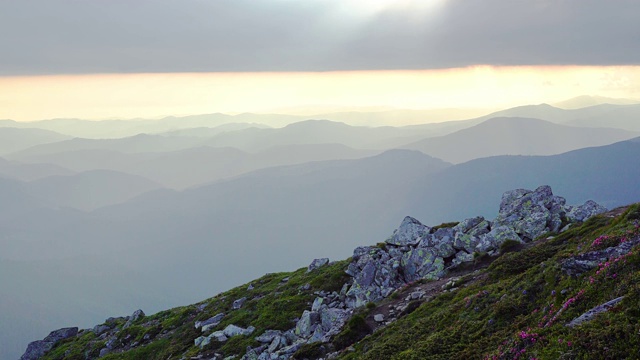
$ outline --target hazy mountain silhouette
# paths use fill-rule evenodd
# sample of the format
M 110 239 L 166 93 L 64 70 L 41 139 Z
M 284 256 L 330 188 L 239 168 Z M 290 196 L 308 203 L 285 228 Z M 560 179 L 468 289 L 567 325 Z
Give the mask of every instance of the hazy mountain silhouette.
M 630 99 L 614 98 L 600 96 L 596 96 L 582 95 L 556 103 L 552 104 L 553 106 L 564 109 L 575 109 L 598 105 L 604 104 L 623 105 L 627 105 L 636 104 L 640 103 L 640 101 Z
M 180 150 L 198 146 L 202 144 L 204 140 L 200 138 L 192 137 L 150 135 L 146 134 L 141 134 L 133 136 L 117 139 L 91 139 L 77 138 L 53 143 L 34 146 L 22 151 L 4 156 L 9 159 L 19 160 L 29 158 L 35 158 L 41 155 L 47 155 L 64 152 L 84 150 L 110 150 L 125 153 L 158 152 L 164 152 Z
M 80 172 L 101 169 L 107 169 L 142 176 L 168 187 L 180 189 L 238 175 L 255 170 L 273 166 L 290 165 L 313 161 L 362 158 L 377 153 L 376 151 L 358 150 L 339 144 L 311 144 L 309 145 L 293 145 L 273 147 L 258 153 L 248 153 L 234 148 L 226 147 L 217 148 L 206 146 L 201 146 L 177 151 L 165 152 L 125 153 L 114 150 L 99 149 L 66 151 L 55 153 L 38 153 L 32 156 L 26 152 L 12 155 L 25 162 L 50 163 Z
M 26 149 L 33 146 L 57 142 L 71 138 L 69 136 L 46 130 L 29 128 L 0 127 L 0 155 L 14 152 Z
M 276 146 L 303 144 L 313 144 L 336 143 L 359 149 L 376 149 L 380 150 L 392 148 L 406 143 L 412 139 L 416 140 L 431 135 L 430 127 L 401 128 L 391 127 L 373 127 L 351 126 L 343 123 L 326 120 L 307 120 L 288 125 L 282 128 L 274 129 L 258 129 L 254 128 L 243 130 L 223 133 L 210 139 L 207 145 L 219 147 L 226 146 L 238 148 L 246 151 L 253 152 L 261 151 Z
M 10 120 L 0 120 L 0 127 L 36 128 L 49 130 L 75 137 L 100 139 L 129 137 L 142 133 L 152 134 L 161 133 L 182 129 L 205 127 L 211 128 L 230 123 L 257 123 L 272 126 L 282 126 L 294 122 L 304 120 L 304 117 L 278 114 L 253 114 L 249 113 L 234 115 L 215 113 L 179 117 L 169 116 L 159 119 L 102 120 L 96 121 L 77 119 L 55 119 L 25 122 L 18 122 Z
M 428 225 L 478 215 L 493 217 L 497 211 L 495 200 L 506 189 L 549 184 L 570 203 L 578 203 L 590 198 L 610 207 L 640 200 L 639 177 L 640 141 L 635 139 L 606 146 L 578 150 L 554 156 L 503 156 L 474 160 L 454 166 L 414 151 L 392 151 L 364 159 L 319 162 L 260 170 L 235 178 L 180 192 L 164 190 L 148 192 L 127 202 L 86 213 L 67 209 L 54 209 L 25 193 L 22 183 L 0 180 L 5 214 L 0 219 L 3 277 L 16 277 L 33 289 L 28 295 L 42 299 L 45 306 L 82 309 L 65 317 L 65 324 L 47 325 L 41 332 L 72 323 L 87 327 L 96 322 L 95 308 L 86 304 L 93 300 L 81 295 L 94 285 L 105 291 L 117 292 L 141 286 L 148 293 L 130 292 L 127 302 L 150 312 L 200 299 L 264 273 L 305 266 L 310 258 L 327 256 L 333 258 L 348 257 L 355 246 L 384 240 L 402 217 L 410 213 Z M 27 259 L 34 264 L 55 264 L 54 268 L 76 263 L 81 271 L 65 273 L 69 276 L 62 279 L 21 272 Z M 46 297 L 47 292 L 59 282 L 71 283 L 59 297 Z M 102 306 L 119 309 L 121 298 L 106 296 Z M 25 294 L 14 282 L 7 282 L 2 291 L 13 294 Z M 127 284 L 118 284 L 122 268 L 136 276 L 127 277 Z M 38 317 L 38 310 L 25 301 L 24 312 Z M 0 307 L 2 319 L 9 317 L 10 307 Z M 18 200 L 22 209 L 19 216 L 12 209 Z M 157 292 L 171 295 L 151 297 L 146 296 Z
M 640 123 L 636 120 L 640 115 L 640 104 L 628 105 L 623 105 L 603 104 L 577 109 L 562 109 L 546 104 L 540 104 L 538 105 L 529 105 L 516 107 L 492 113 L 485 116 L 473 119 L 477 121 L 482 121 L 497 117 L 513 117 L 536 118 L 560 124 L 585 127 L 592 127 L 615 128 L 633 131 L 640 131 Z
M 528 118 L 492 118 L 480 124 L 444 136 L 425 139 L 405 146 L 405 148 L 417 150 L 452 163 L 460 163 L 479 158 L 501 155 L 552 155 L 586 147 L 606 145 L 636 137 L 638 133 L 618 129 L 590 128 L 573 127 L 554 124 L 543 120 Z
M 74 171 L 55 165 L 51 164 L 23 163 L 14 161 L 10 161 L 0 157 L 0 177 L 2 177 L 20 180 L 29 181 L 38 179 L 49 176 L 58 175 L 70 175 L 74 174 Z
M 123 202 L 143 193 L 158 189 L 161 185 L 145 178 L 139 176 L 107 170 L 93 170 L 72 175 L 60 176 L 52 176 L 36 180 L 28 183 L 27 187 L 29 194 L 40 199 L 44 199 L 47 203 L 62 207 L 70 207 L 81 210 L 91 210 Z
M 224 132 L 242 130 L 252 128 L 271 128 L 268 126 L 263 124 L 253 123 L 230 123 L 212 127 L 206 127 L 186 128 L 159 133 L 159 135 L 172 136 L 202 137 L 206 138 L 214 136 Z

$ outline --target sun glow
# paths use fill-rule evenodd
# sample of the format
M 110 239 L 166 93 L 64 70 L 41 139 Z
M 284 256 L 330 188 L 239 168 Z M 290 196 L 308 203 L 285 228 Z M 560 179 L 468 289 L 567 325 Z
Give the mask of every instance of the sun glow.
M 447 0 L 367 0 L 348 0 L 343 3 L 356 10 L 371 13 L 378 13 L 387 10 L 405 10 L 407 9 L 419 11 L 435 10 L 444 4 Z
M 279 109 L 304 106 L 365 107 L 386 107 L 412 109 L 457 108 L 501 108 L 526 104 L 561 101 L 578 95 L 591 94 L 617 98 L 640 98 L 640 66 L 587 67 L 573 66 L 545 67 L 507 67 L 477 66 L 467 68 L 409 71 L 361 71 L 294 73 L 186 73 L 164 74 L 109 74 L 56 76 L 0 77 L 0 119 L 33 120 L 57 117 L 76 117 L 92 119 L 146 117 L 211 113 L 274 112 Z

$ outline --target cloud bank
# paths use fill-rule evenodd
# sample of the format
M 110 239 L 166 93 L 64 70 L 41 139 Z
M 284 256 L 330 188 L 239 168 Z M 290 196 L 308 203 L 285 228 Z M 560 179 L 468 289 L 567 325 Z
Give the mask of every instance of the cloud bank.
M 633 0 L 604 1 L 598 0 L 436 0 L 437 6 L 419 6 L 429 0 L 389 2 L 389 6 L 368 7 L 367 2 L 356 0 L 268 0 L 260 1 L 238 0 L 136 0 L 87 1 L 73 0 L 35 0 L 21 1 L 1 0 L 0 5 L 0 75 L 26 75 L 90 73 L 281 71 L 387 70 L 392 69 L 427 69 L 461 67 L 478 64 L 501 65 L 627 65 L 640 64 L 640 26 L 636 23 L 640 12 L 640 2 Z

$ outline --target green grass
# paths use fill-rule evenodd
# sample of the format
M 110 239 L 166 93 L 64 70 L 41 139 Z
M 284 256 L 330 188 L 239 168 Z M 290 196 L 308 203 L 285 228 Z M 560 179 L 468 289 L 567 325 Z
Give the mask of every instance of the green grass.
M 579 277 L 569 277 L 561 271 L 560 261 L 567 257 L 593 250 L 590 246 L 595 238 L 601 235 L 621 236 L 635 230 L 626 215 L 637 213 L 635 207 L 616 219 L 596 217 L 552 239 L 540 242 L 520 252 L 503 254 L 487 269 L 488 279 L 451 293 L 443 293 L 421 306 L 412 313 L 359 342 L 354 353 L 344 353 L 341 358 L 348 359 L 513 359 L 515 352 L 523 351 L 522 359 L 617 359 L 634 358 L 640 351 L 640 252 L 637 248 L 627 257 L 596 276 L 594 270 Z M 600 315 L 593 321 L 575 328 L 568 328 L 564 324 L 598 305 L 624 294 L 623 302 L 610 311 Z M 558 310 L 568 303 L 567 307 L 558 314 Z M 557 319 L 550 321 L 557 314 Z

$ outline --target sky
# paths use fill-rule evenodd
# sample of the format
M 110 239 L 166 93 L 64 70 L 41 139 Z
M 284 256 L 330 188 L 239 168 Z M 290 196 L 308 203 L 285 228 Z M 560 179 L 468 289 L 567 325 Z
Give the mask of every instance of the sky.
M 634 0 L 287 0 L 135 0 L 0 0 L 0 118 L 31 120 L 56 117 L 109 118 L 151 117 L 216 112 L 273 112 L 296 108 L 356 107 L 429 108 L 468 107 L 494 108 L 529 103 L 551 102 L 585 94 L 639 99 L 640 91 L 640 24 L 640 1 Z

